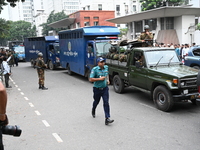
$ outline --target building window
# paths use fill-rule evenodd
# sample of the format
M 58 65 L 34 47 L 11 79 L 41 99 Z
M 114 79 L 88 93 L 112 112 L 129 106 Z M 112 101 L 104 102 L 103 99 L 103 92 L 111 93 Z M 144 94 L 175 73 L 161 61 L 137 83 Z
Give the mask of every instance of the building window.
M 89 20 L 91 18 L 89 17 L 84 17 L 85 20 Z
M 88 7 L 88 10 L 90 10 L 90 5 L 86 6 Z
M 120 24 L 117 24 L 117 27 L 120 27 Z
M 136 9 L 136 5 L 133 5 L 133 12 L 134 12 L 138 11 Z
M 93 17 L 94 20 L 99 20 L 99 17 Z
M 128 14 L 128 5 L 125 5 L 125 13 Z
M 94 23 L 94 26 L 98 26 L 99 24 L 98 20 L 97 22 L 96 20 Z
M 90 22 L 84 22 L 84 26 L 90 26 Z
M 119 13 L 120 9 L 120 5 L 116 5 L 116 11 L 118 11 Z
M 134 22 L 135 30 L 136 33 L 141 32 L 139 33 L 143 32 L 143 30 L 142 21 L 136 21 L 138 22 Z
M 145 25 L 149 25 L 150 30 L 156 30 L 157 24 L 157 19 L 147 19 L 149 20 L 145 20 Z
M 174 29 L 174 18 L 172 17 L 167 17 L 166 20 L 166 30 L 169 29 Z
M 102 4 L 98 4 L 98 10 L 102 10 Z

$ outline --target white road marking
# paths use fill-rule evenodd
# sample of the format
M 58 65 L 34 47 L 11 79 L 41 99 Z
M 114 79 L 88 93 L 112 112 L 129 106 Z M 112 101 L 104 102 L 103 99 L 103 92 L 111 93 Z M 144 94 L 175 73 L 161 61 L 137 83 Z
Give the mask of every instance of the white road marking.
M 35 112 L 37 115 L 41 115 L 39 111 L 35 111 Z
M 20 90 L 22 89 L 18 88 L 19 91 L 22 91 Z
M 47 127 L 51 126 L 49 124 L 46 120 L 42 120 L 42 121 L 46 127 Z
M 140 104 L 142 105 L 149 108 L 154 109 L 155 109 L 155 108 L 145 104 L 141 103 Z
M 25 93 L 21 92 L 20 91 L 21 95 L 25 95 L 23 94 Z
M 31 103 L 29 103 L 30 107 L 34 107 L 35 106 Z
M 15 84 L 15 82 L 12 83 Z
M 15 85 L 15 87 L 18 87 L 18 85 Z
M 25 100 L 30 100 L 26 97 L 24 97 Z
M 61 139 L 57 133 L 52 133 L 52 134 L 59 143 L 63 142 L 63 140 Z

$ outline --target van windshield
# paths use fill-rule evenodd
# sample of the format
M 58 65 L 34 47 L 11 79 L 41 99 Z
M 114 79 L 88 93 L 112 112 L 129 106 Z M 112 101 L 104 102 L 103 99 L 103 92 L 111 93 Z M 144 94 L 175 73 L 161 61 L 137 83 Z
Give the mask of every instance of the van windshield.
M 23 46 L 17 46 L 19 47 L 14 47 L 14 51 L 19 54 L 24 54 L 25 52 L 25 50 Z
M 99 42 L 97 43 L 96 44 L 96 53 L 98 57 L 100 56 L 105 57 L 109 51 L 109 50 L 112 45 L 110 43 L 106 42 Z

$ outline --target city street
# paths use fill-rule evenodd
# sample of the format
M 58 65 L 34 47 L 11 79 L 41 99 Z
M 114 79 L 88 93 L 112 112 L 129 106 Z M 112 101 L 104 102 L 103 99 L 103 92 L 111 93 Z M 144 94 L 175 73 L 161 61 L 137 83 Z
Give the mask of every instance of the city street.
M 10 135 L 3 135 L 4 146 L 5 150 L 200 150 L 200 103 L 196 107 L 190 102 L 180 103 L 176 104 L 173 110 L 168 113 L 160 111 L 154 107 L 153 101 L 151 100 L 149 95 L 131 88 L 126 89 L 124 94 L 120 94 L 115 93 L 112 86 L 109 86 L 110 96 L 111 118 L 115 120 L 113 124 L 106 126 L 104 122 L 104 116 L 102 100 L 97 108 L 96 114 L 96 118 L 92 117 L 91 112 L 93 97 L 92 84 L 86 78 L 76 74 L 71 76 L 67 74 L 67 70 L 61 69 L 45 71 L 45 86 L 49 88 L 48 90 L 38 90 L 38 78 L 36 70 L 31 67 L 29 62 L 20 62 L 18 67 L 12 67 L 12 73 L 10 83 L 12 88 L 7 90 L 8 96 L 7 113 L 9 121 L 9 125 L 19 125 L 22 130 L 21 137 L 14 137 Z

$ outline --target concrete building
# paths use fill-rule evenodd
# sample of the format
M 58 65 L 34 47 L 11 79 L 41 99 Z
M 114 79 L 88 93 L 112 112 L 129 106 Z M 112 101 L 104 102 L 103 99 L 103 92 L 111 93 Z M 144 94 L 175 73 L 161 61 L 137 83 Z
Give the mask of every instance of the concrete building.
M 114 23 L 120 24 L 120 23 L 128 25 L 128 29 L 127 38 L 132 39 L 136 38 L 143 30 L 144 25 L 148 24 L 150 26 L 150 30 L 155 34 L 154 39 L 159 43 L 163 43 L 167 44 L 171 43 L 178 44 L 187 43 L 191 45 L 194 41 L 195 42 L 200 45 L 200 41 L 196 37 L 199 31 L 195 31 L 195 25 L 200 15 L 200 8 L 198 7 L 162 7 L 160 8 L 159 8 L 143 12 L 126 16 L 110 19 L 107 21 Z
M 49 24 L 50 27 L 56 28 L 60 28 L 62 27 L 70 29 L 79 28 L 89 26 L 98 26 L 96 25 L 105 26 L 116 26 L 114 25 L 116 24 L 105 21 L 110 18 L 114 17 L 114 11 L 107 11 L 101 10 L 103 11 L 86 10 L 82 10 L 78 11 L 69 15 L 69 18 L 64 19 L 60 21 L 59 21 Z
M 80 0 L 49 0 L 47 1 L 48 5 L 48 9 L 46 10 L 47 14 L 50 14 L 53 10 L 56 13 L 63 11 L 68 15 L 79 10 L 80 10 Z
M 115 11 L 115 17 L 125 16 L 126 15 L 133 14 L 137 13 L 141 11 L 140 3 L 139 0 L 106 0 L 108 1 L 102 0 L 81 0 L 81 5 L 80 3 L 81 10 L 97 10 L 101 11 L 102 10 L 106 10 Z M 116 26 L 120 28 L 123 28 L 127 26 L 123 24 L 122 24 L 117 24 Z

